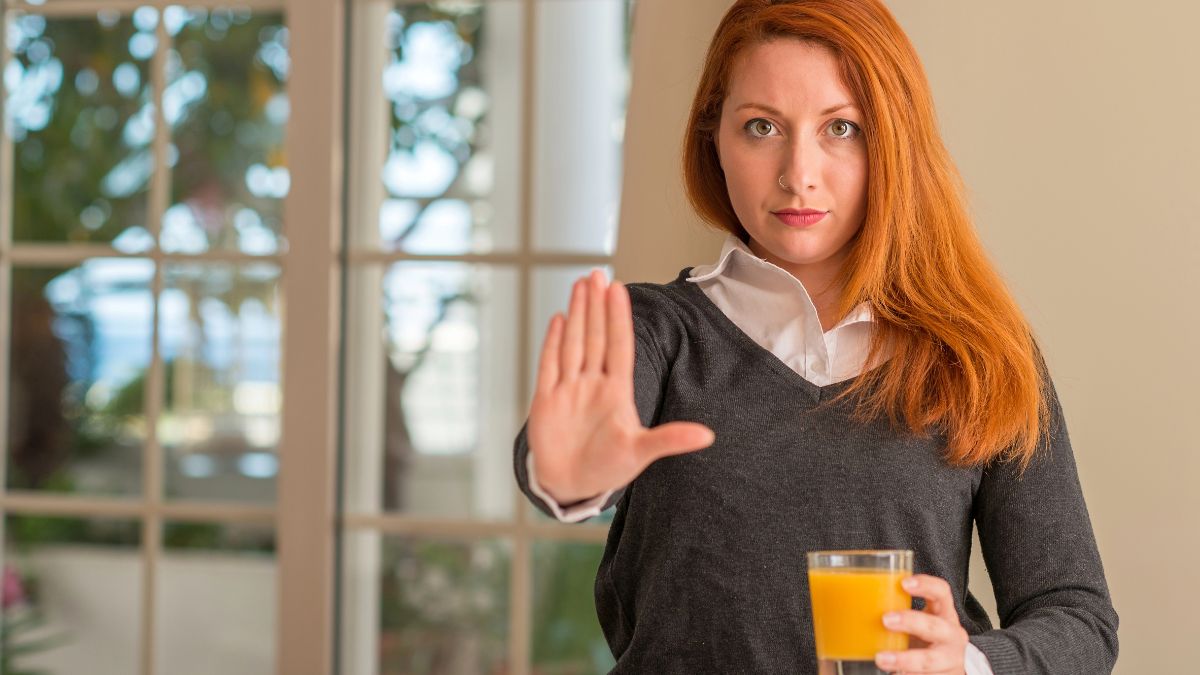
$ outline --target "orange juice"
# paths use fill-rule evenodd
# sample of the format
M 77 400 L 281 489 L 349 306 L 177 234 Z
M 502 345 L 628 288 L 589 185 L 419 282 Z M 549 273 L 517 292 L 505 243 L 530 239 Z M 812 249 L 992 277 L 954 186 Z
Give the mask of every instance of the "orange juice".
M 908 635 L 886 630 L 881 619 L 886 612 L 911 609 L 911 596 L 902 589 L 900 582 L 911 574 L 905 571 L 845 567 L 830 569 L 809 569 L 810 593 L 817 655 L 819 660 L 852 661 L 873 661 L 877 652 L 908 649 Z

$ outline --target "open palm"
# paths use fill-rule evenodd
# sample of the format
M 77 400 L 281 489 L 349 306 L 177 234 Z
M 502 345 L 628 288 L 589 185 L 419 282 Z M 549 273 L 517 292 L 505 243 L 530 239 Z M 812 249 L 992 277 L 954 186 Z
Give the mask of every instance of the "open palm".
M 615 490 L 631 482 L 648 465 L 661 457 L 699 450 L 712 444 L 715 434 L 701 423 L 671 422 L 649 430 L 641 424 L 635 402 L 633 380 L 635 352 L 631 306 L 627 289 L 620 282 L 607 283 L 599 269 L 573 285 L 567 318 L 557 313 L 550 321 L 540 359 L 536 389 L 529 416 L 527 436 L 539 485 L 561 504 L 567 504 Z

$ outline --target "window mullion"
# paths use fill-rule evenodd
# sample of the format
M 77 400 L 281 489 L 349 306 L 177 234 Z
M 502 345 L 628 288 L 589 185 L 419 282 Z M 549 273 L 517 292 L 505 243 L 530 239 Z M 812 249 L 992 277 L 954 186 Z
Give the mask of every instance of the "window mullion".
M 292 183 L 283 210 L 288 243 L 281 283 L 283 309 L 282 380 L 283 386 L 278 493 L 278 572 L 276 670 L 280 675 L 326 674 L 332 670 L 334 557 L 336 446 L 338 247 L 341 223 L 341 195 L 344 22 L 344 3 L 287 0 L 285 18 L 292 50 L 287 88 L 291 106 L 284 139 Z
M 160 325 L 160 301 L 164 284 L 163 262 L 157 244 L 153 251 L 156 263 L 151 288 L 153 307 L 151 333 L 151 359 L 144 404 L 147 434 L 143 448 L 143 502 L 146 507 L 142 524 L 141 550 L 142 554 L 141 634 L 140 669 L 143 675 L 154 675 L 158 645 L 156 635 L 157 582 L 161 552 L 162 523 L 159 511 L 163 490 L 162 450 L 158 440 L 157 427 L 164 397 L 165 376 L 162 355 Z M 173 40 L 160 19 L 155 29 L 157 44 L 150 63 L 154 104 L 154 136 L 152 141 L 153 171 L 150 181 L 147 210 L 147 227 L 154 241 L 158 241 L 163 217 L 170 199 L 170 169 L 167 165 L 167 149 L 170 133 L 163 110 L 167 57 Z
M 379 475 L 385 447 L 385 408 L 380 403 L 387 386 L 384 335 L 386 325 L 379 301 L 387 263 L 375 259 L 361 264 L 346 259 L 345 325 L 355 330 L 341 330 L 345 344 L 341 381 L 354 384 L 345 388 L 340 413 L 343 417 L 341 522 L 344 530 L 349 513 L 375 513 L 383 507 L 383 483 Z M 386 24 L 393 5 L 387 0 L 360 0 L 349 14 L 351 65 L 346 84 L 349 95 L 346 157 L 346 219 L 344 227 L 354 232 L 349 238 L 374 249 L 379 246 L 378 216 L 384 197 L 382 174 L 388 147 L 390 108 L 377 104 L 385 99 L 381 75 L 389 59 L 385 31 L 379 29 Z M 340 563 L 335 571 L 340 592 L 336 613 L 337 671 L 343 675 L 366 675 L 380 672 L 379 628 L 383 534 L 374 528 L 334 533 Z
M 517 367 L 516 392 L 520 413 L 529 399 L 528 373 L 531 361 L 530 340 L 532 267 L 529 263 L 532 250 L 533 169 L 532 164 L 536 101 L 536 58 L 537 4 L 535 0 L 523 0 L 522 63 L 520 164 L 519 233 L 519 249 L 521 262 L 518 266 Z M 526 501 L 520 490 L 514 490 L 514 515 L 517 535 L 513 544 L 510 586 L 510 671 L 517 675 L 527 675 L 531 667 L 530 645 L 532 632 L 532 542 Z
M 94 17 L 99 11 L 116 12 L 128 14 L 141 7 L 153 7 L 161 10 L 166 7 L 182 5 L 188 7 L 223 7 L 231 4 L 257 12 L 277 12 L 283 10 L 284 0 L 239 0 L 235 3 L 223 2 L 180 2 L 180 0 L 48 0 L 42 4 L 34 4 L 24 0 L 11 0 L 7 5 L 12 9 L 22 10 L 48 17 L 66 18 L 79 17 Z

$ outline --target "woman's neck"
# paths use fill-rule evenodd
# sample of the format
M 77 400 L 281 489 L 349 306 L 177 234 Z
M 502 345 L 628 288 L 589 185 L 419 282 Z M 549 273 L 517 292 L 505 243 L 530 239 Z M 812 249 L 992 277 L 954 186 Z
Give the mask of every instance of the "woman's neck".
M 804 265 L 791 263 L 773 255 L 751 240 L 746 244 L 755 255 L 785 270 L 802 284 L 815 306 L 823 333 L 832 328 L 840 318 L 835 314 L 840 300 L 842 290 L 836 281 L 845 257 L 836 255 L 816 263 Z

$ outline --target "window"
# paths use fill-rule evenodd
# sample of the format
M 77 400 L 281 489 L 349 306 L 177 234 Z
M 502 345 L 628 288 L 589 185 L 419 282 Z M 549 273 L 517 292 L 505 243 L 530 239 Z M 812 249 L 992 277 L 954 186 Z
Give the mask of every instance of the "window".
M 621 146 L 627 90 L 630 5 L 622 0 L 503 0 L 401 3 L 360 0 L 352 3 L 347 242 L 346 398 L 344 402 L 345 515 L 342 548 L 341 664 L 343 673 L 523 672 L 588 673 L 611 669 L 612 658 L 597 622 L 591 589 L 611 514 L 582 525 L 562 525 L 539 514 L 514 487 L 511 444 L 527 410 L 538 350 L 549 315 L 565 306 L 572 278 L 611 263 L 619 198 Z
M 543 518 L 514 488 L 510 445 L 527 409 L 538 346 L 550 314 L 564 307 L 571 279 L 613 260 L 632 6 L 628 0 L 305 1 L 11 0 L 0 5 L 3 134 L 0 144 L 0 424 L 7 446 L 0 474 L 3 666 L 66 673 L 297 673 L 325 663 L 330 673 L 593 672 L 612 664 L 592 606 L 591 585 L 606 533 L 606 516 L 578 526 Z
M 274 669 L 276 644 L 276 479 L 282 402 L 280 276 L 287 246 L 281 207 L 290 190 L 283 133 L 288 119 L 288 34 L 281 7 L 152 6 L 53 2 L 9 4 L 3 16 L 4 137 L 0 145 L 0 276 L 3 286 L 6 461 L 0 505 L 4 513 L 4 670 L 42 669 L 57 673 L 263 673 Z

